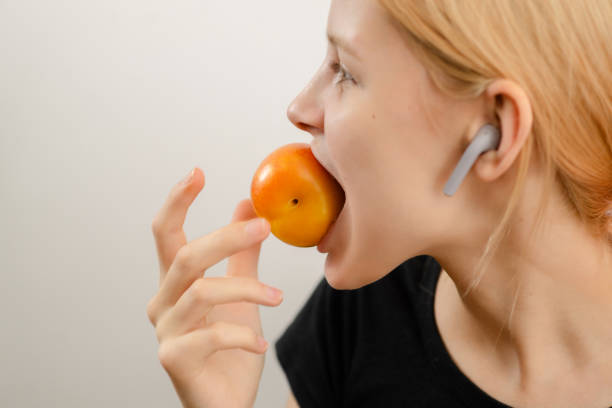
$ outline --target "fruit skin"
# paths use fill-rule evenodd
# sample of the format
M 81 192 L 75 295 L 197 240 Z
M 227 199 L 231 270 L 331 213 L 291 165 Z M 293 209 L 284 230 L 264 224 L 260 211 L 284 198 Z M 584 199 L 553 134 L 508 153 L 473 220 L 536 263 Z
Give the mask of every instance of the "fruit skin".
M 291 143 L 276 149 L 263 160 L 255 172 L 251 185 L 251 198 L 256 214 L 268 220 L 271 226 L 271 233 L 285 243 L 299 247 L 312 247 L 319 243 L 342 209 L 345 199 L 344 191 L 336 180 L 315 158 L 308 144 L 302 143 Z

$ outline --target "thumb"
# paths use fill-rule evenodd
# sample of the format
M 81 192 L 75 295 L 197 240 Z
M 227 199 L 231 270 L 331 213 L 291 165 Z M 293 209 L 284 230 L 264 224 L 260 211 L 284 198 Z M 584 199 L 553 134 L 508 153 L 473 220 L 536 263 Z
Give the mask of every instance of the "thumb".
M 258 273 L 257 269 L 262 240 L 256 244 L 240 252 L 238 252 L 229 257 L 227 272 L 227 276 L 234 276 L 249 277 L 258 279 Z M 249 220 L 257 217 L 251 201 L 250 199 L 244 199 L 238 203 L 233 215 L 232 223 Z

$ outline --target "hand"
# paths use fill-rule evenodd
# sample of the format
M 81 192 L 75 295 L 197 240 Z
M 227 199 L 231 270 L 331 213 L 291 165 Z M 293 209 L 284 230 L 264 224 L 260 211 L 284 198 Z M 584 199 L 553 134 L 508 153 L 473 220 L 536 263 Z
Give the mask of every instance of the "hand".
M 188 208 L 204 185 L 204 174 L 197 167 L 190 181 L 176 184 L 152 224 L 160 266 L 159 290 L 147 304 L 147 314 L 156 331 L 159 344 L 158 358 L 171 379 L 178 396 L 185 407 L 253 407 L 264 363 L 264 354 L 268 345 L 261 342 L 262 330 L 258 304 L 277 306 L 282 302 L 282 293 L 271 297 L 267 286 L 258 281 L 257 265 L 262 241 L 270 234 L 270 225 L 265 219 L 258 219 L 261 224 L 250 231 L 244 230 L 247 223 L 257 218 L 250 199 L 242 200 L 236 208 L 231 224 L 187 244 L 183 226 Z M 204 277 L 205 270 L 229 256 L 228 267 L 225 277 Z

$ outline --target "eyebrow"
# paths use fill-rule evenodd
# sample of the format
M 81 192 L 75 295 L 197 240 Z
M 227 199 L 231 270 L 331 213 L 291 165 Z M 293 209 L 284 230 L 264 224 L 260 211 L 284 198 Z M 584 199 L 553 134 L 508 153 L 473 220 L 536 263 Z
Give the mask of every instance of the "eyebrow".
M 359 55 L 356 51 L 354 47 L 345 39 L 334 34 L 327 32 L 327 38 L 329 42 L 339 48 L 341 48 L 355 57 L 355 58 L 360 59 Z

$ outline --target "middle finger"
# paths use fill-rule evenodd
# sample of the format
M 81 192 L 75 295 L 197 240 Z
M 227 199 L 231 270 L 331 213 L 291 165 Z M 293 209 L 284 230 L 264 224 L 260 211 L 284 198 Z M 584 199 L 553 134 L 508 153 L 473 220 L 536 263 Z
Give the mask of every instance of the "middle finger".
M 226 226 L 209 234 L 192 241 L 180 249 L 163 282 L 157 294 L 158 308 L 167 308 L 175 304 L 179 298 L 196 279 L 203 276 L 203 272 L 207 269 L 233 254 L 244 250 L 260 242 L 268 236 L 270 231 L 270 224 L 264 218 L 256 218 L 248 221 L 238 222 Z
M 255 279 L 243 277 L 226 277 L 198 278 L 185 292 L 159 323 L 157 327 L 158 337 L 177 336 L 203 326 L 208 313 L 214 306 L 227 303 L 233 303 L 243 301 L 270 306 L 278 305 L 283 298 L 282 293 L 279 289 L 269 286 Z

